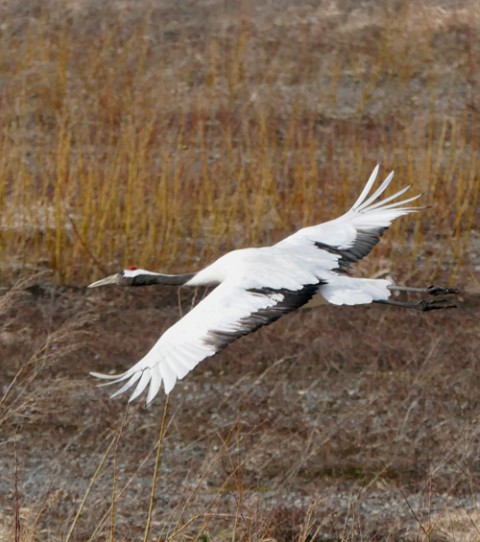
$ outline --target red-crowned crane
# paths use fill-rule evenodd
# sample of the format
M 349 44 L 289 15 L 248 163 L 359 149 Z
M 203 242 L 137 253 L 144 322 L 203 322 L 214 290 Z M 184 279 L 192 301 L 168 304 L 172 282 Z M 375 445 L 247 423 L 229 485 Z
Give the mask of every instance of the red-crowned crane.
M 420 196 L 397 201 L 410 187 L 406 187 L 381 201 L 377 201 L 391 183 L 394 172 L 389 174 L 382 184 L 369 196 L 379 171 L 377 165 L 358 199 L 349 211 L 336 219 L 300 230 L 272 246 L 257 248 L 248 248 L 231 251 L 197 273 L 177 275 L 167 275 L 134 268 L 130 268 L 91 284 L 89 288 L 111 284 L 128 286 L 161 285 L 215 286 L 214 290 L 177 322 L 163 333 L 151 350 L 125 373 L 118 375 L 91 374 L 97 377 L 125 384 L 113 395 L 118 395 L 135 386 L 129 401 L 135 400 L 149 385 L 146 401 L 147 405 L 156 396 L 163 382 L 165 393 L 170 393 L 178 379 L 182 379 L 202 360 L 217 353 L 238 338 L 273 322 L 285 314 L 305 305 L 318 293 L 326 302 L 338 305 L 352 305 L 378 303 L 428 310 L 452 307 L 446 299 L 423 299 L 415 303 L 390 300 L 391 292 L 396 290 L 433 295 L 457 293 L 457 290 L 442 287 L 412 288 L 393 285 L 389 279 L 353 278 L 346 272 L 352 264 L 368 254 L 394 219 L 420 209 L 408 205 Z

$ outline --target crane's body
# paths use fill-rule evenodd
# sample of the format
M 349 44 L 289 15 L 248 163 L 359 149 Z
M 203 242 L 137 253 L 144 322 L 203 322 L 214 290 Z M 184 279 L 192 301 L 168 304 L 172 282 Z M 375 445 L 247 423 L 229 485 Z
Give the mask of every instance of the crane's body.
M 177 380 L 182 378 L 202 360 L 215 354 L 241 336 L 251 332 L 308 303 L 318 294 L 327 302 L 337 305 L 355 305 L 375 302 L 408 306 L 424 310 L 452 307 L 442 300 L 414 304 L 389 300 L 392 290 L 405 288 L 394 286 L 389 280 L 351 277 L 347 272 L 351 264 L 367 255 L 378 242 L 383 232 L 395 218 L 420 209 L 408 205 L 420 196 L 397 201 L 410 187 L 407 187 L 378 203 L 378 198 L 389 185 L 393 177 L 392 172 L 374 193 L 369 196 L 378 172 L 378 165 L 374 170 L 360 196 L 350 211 L 336 219 L 300 230 L 272 246 L 233 250 L 198 272 L 180 275 L 168 275 L 132 268 L 93 283 L 91 287 L 113 284 L 140 286 L 155 284 L 198 286 L 214 286 L 213 291 L 163 334 L 149 352 L 125 373 L 114 376 L 91 373 L 98 377 L 124 383 L 114 396 L 136 386 L 130 400 L 134 400 L 148 387 L 147 404 L 153 399 L 163 383 L 166 394 L 172 390 Z M 432 287 L 422 291 L 434 295 L 457 292 L 452 289 Z

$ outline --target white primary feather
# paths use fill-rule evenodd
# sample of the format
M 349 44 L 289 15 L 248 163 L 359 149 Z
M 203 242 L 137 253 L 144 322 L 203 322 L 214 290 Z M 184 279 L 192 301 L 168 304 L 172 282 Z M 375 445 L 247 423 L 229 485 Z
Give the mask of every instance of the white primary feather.
M 282 301 L 284 296 L 280 293 L 258 294 L 245 289 L 233 280 L 222 283 L 188 313 L 164 333 L 144 358 L 123 374 L 114 378 L 107 376 L 114 384 L 127 380 L 126 384 L 113 395 L 118 395 L 136 385 L 131 401 L 137 398 L 150 382 L 150 387 L 147 402 L 151 401 L 158 391 L 163 380 L 167 395 L 173 388 L 177 379 L 181 379 L 202 360 L 216 353 L 216 348 L 208 342 L 209 337 L 216 334 L 244 334 L 242 320 L 261 310 L 267 310 Z M 102 378 L 102 374 L 94 373 L 95 376 Z
M 393 179 L 393 172 L 389 174 L 385 180 L 377 190 L 370 198 L 366 199 L 372 187 L 378 172 L 378 166 L 376 166 L 359 198 L 348 212 L 337 218 L 317 225 L 304 228 L 289 236 L 275 245 L 280 247 L 293 246 L 300 246 L 312 243 L 321 243 L 342 250 L 351 248 L 354 244 L 360 230 L 373 233 L 380 228 L 387 228 L 393 220 L 401 216 L 417 210 L 418 207 L 404 207 L 421 196 L 419 195 L 388 205 L 383 205 L 400 197 L 411 187 L 406 187 L 380 202 L 372 204 L 388 187 Z
M 114 376 L 91 373 L 98 377 L 124 384 L 114 395 L 133 389 L 132 401 L 148 388 L 147 404 L 153 399 L 163 383 L 167 395 L 177 382 L 205 358 L 213 355 L 235 339 L 275 320 L 284 314 L 308 302 L 316 292 L 320 292 L 325 300 L 334 304 L 363 304 L 388 299 L 390 282 L 386 280 L 352 278 L 338 272 L 341 268 L 365 256 L 378 241 L 383 231 L 396 218 L 419 208 L 407 206 L 419 196 L 397 201 L 410 187 L 404 188 L 382 201 L 376 202 L 393 180 L 392 172 L 373 194 L 369 196 L 378 173 L 376 166 L 360 196 L 349 211 L 336 219 L 300 230 L 271 247 L 242 249 L 230 252 L 196 274 L 185 284 L 189 286 L 218 285 L 208 296 L 162 335 L 149 352 L 123 375 Z

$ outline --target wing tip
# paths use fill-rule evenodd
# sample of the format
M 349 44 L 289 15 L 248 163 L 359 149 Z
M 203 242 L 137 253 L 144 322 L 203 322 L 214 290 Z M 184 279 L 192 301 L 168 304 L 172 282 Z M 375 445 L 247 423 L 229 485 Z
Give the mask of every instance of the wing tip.
M 126 373 L 114 374 L 109 374 L 92 371 L 90 371 L 89 374 L 94 377 L 98 379 L 105 380 L 115 380 L 123 376 Z
M 91 371 L 88 373 L 95 378 L 104 381 L 96 385 L 99 387 L 102 387 L 114 385 L 126 379 L 127 378 L 126 373 L 114 374 L 109 375 L 109 374 L 102 373 Z
M 370 192 L 373 185 L 378 175 L 380 165 L 381 164 L 377 163 L 369 177 L 360 195 L 352 206 L 351 210 L 354 211 L 361 205 L 366 198 Z
M 175 386 L 176 382 L 167 382 L 162 378 L 155 386 L 151 379 L 145 378 L 146 382 L 147 383 L 141 386 L 139 381 L 143 372 L 144 371 L 137 372 L 137 371 L 130 375 L 126 373 L 116 374 L 108 374 L 92 371 L 88 373 L 95 378 L 106 381 L 99 384 L 100 387 L 118 384 L 128 378 L 127 382 L 112 394 L 109 397 L 113 399 L 123 394 L 135 384 L 137 385 L 128 400 L 128 404 L 134 402 L 145 390 L 148 386 L 147 396 L 145 402 L 146 406 L 150 405 L 155 398 L 159 393 L 161 387 L 161 383 L 163 382 L 165 394 L 169 395 Z

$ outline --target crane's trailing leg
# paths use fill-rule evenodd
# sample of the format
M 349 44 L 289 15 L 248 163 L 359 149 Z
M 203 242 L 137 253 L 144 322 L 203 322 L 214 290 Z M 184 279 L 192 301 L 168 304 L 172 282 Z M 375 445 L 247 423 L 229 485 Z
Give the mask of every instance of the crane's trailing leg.
M 425 294 L 433 296 L 453 294 L 459 294 L 460 290 L 453 288 L 438 286 L 431 285 L 425 288 L 391 285 L 387 288 L 392 291 L 397 291 L 401 292 L 414 293 Z
M 437 299 L 431 300 L 423 299 L 419 301 L 415 302 L 402 301 L 392 300 L 374 300 L 373 302 L 392 306 L 396 306 L 406 308 L 410 308 L 424 312 L 434 310 L 455 308 L 458 306 L 453 303 L 452 304 L 448 298 L 446 299 Z
M 449 297 L 439 299 L 438 296 L 449 295 L 455 295 L 460 293 L 459 289 L 431 285 L 425 288 L 419 287 L 411 287 L 405 286 L 389 285 L 388 289 L 393 292 L 401 292 L 419 294 L 435 297 L 435 299 L 422 299 L 419 301 L 413 302 L 388 299 L 382 300 L 375 300 L 375 302 L 398 307 L 409 308 L 425 312 L 433 310 L 456 308 L 456 304 L 451 302 L 451 298 Z

